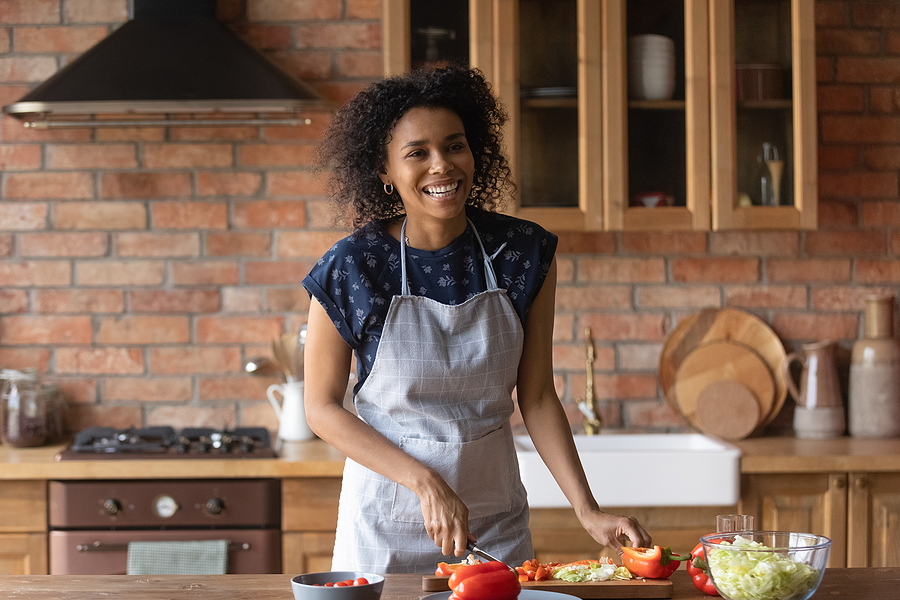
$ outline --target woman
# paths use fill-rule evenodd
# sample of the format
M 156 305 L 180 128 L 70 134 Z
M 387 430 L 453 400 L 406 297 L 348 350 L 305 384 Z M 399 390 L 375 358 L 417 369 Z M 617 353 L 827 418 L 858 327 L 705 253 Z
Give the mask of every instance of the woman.
M 651 539 L 634 519 L 602 513 L 590 492 L 573 443 L 570 427 L 554 388 L 551 358 L 556 269 L 554 258 L 557 238 L 537 225 L 493 212 L 510 186 L 508 165 L 500 146 L 500 130 L 507 117 L 478 70 L 447 68 L 413 73 L 373 84 L 338 112 L 322 143 L 322 161 L 331 169 L 335 201 L 353 213 L 356 231 L 329 250 L 303 282 L 312 297 L 307 331 L 305 400 L 308 422 L 316 434 L 349 457 L 344 470 L 333 569 L 375 572 L 432 572 L 444 555 L 464 556 L 467 542 L 480 540 L 484 548 L 510 564 L 533 558 L 525 492 L 519 477 L 509 419 L 514 409 L 513 388 L 529 435 L 589 533 L 600 543 L 617 549 L 626 537 L 635 545 L 649 545 Z M 354 400 L 358 418 L 342 406 L 353 351 L 359 375 Z

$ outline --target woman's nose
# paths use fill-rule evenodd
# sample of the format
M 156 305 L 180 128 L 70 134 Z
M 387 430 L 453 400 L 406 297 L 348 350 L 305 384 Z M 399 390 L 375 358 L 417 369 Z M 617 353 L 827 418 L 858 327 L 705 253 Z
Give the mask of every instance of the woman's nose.
M 442 173 L 451 171 L 454 167 L 452 162 L 441 152 L 436 152 L 432 157 L 429 173 Z

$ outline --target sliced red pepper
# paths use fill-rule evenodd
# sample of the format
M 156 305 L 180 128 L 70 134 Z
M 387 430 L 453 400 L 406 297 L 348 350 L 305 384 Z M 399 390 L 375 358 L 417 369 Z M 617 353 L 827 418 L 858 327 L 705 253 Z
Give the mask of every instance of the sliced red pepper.
M 720 596 L 708 574 L 708 570 L 706 562 L 704 558 L 703 544 L 701 541 L 691 552 L 691 560 L 686 563 L 686 568 L 696 588 L 708 595 L 715 596 Z
M 519 594 L 521 587 L 516 574 L 504 566 L 502 570 L 484 571 L 471 575 L 457 582 L 452 588 L 453 594 L 461 600 L 514 600 Z
M 458 563 L 453 563 L 439 562 L 435 571 L 435 575 L 440 576 L 444 576 L 449 577 L 455 571 L 460 568 L 465 566 L 469 566 L 469 564 L 464 562 Z
M 666 579 L 676 570 L 684 558 L 679 555 L 673 553 L 669 547 L 654 546 L 653 548 L 641 548 L 623 547 L 623 564 L 634 576 L 652 579 Z

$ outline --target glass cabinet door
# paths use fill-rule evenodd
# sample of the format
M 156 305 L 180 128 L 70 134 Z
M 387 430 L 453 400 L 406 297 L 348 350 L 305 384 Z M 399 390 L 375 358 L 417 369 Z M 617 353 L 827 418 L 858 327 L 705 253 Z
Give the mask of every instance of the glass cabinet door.
M 816 224 L 816 165 L 814 31 L 813 0 L 713 0 L 711 7 L 714 52 L 712 57 L 713 89 L 712 121 L 714 128 L 713 151 L 713 229 L 750 228 L 814 228 Z

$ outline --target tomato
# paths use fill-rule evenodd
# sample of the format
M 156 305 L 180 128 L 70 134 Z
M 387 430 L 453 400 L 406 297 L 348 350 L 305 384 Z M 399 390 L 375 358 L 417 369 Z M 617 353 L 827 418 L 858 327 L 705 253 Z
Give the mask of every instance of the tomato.
M 357 586 L 368 585 L 369 583 L 367 579 L 365 578 L 357 578 L 353 583 L 352 585 Z

